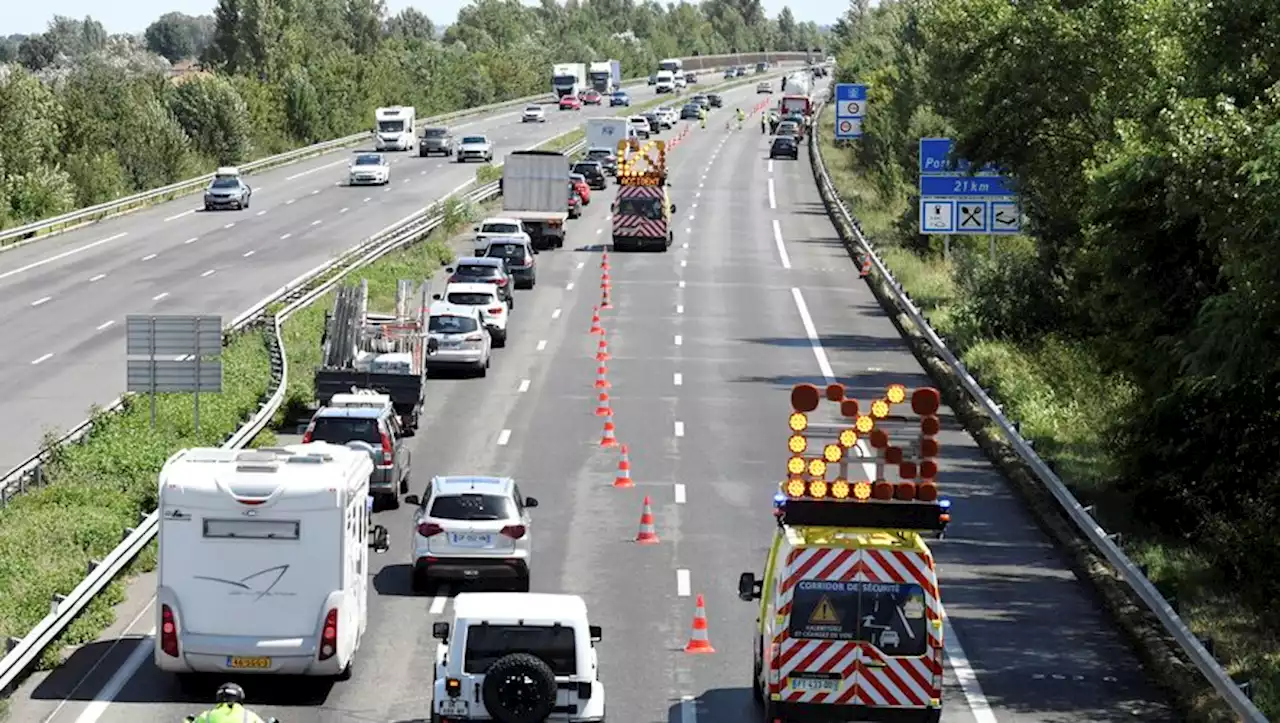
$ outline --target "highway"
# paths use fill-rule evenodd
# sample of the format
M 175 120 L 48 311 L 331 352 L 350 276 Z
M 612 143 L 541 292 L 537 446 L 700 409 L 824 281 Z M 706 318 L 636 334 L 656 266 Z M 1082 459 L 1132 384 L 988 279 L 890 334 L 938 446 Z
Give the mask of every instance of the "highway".
M 439 419 L 415 439 L 415 493 L 432 474 L 510 474 L 535 498 L 534 591 L 581 593 L 604 632 L 600 661 L 613 723 L 757 723 L 760 716 L 749 700 L 754 607 L 735 598 L 738 573 L 761 570 L 773 529 L 771 498 L 783 469 L 789 389 L 794 382 L 841 380 L 865 399 L 894 381 L 917 387 L 929 382 L 852 266 L 821 206 L 806 160 L 769 162 L 757 125 L 737 134 L 724 132 L 720 112 L 708 130 L 694 130 L 669 156 L 679 225 L 669 254 L 611 254 L 614 309 L 603 314 L 610 347 L 611 399 L 620 440 L 629 444 L 635 490 L 614 490 L 618 454 L 599 448 L 602 423 L 593 413 L 596 337 L 587 334 L 599 290 L 600 245 L 608 242 L 607 190 L 571 228 L 565 251 L 539 255 L 540 284 L 522 297 L 508 341 L 486 379 L 435 380 L 426 419 Z M 947 539 L 934 544 L 948 617 L 944 721 L 949 723 L 1175 721 L 1107 617 L 945 408 L 941 484 L 955 506 Z M 242 680 L 257 711 L 283 722 L 412 721 L 429 719 L 432 622 L 449 619 L 450 597 L 418 597 L 409 593 L 409 508 L 378 514 L 392 532 L 392 551 L 371 564 L 375 589 L 367 631 L 351 682 Z M 155 616 L 148 599 L 155 582 L 146 576 L 136 583 L 121 611 L 124 622 L 50 675 L 35 676 L 12 698 L 14 720 L 101 723 L 178 720 L 209 702 L 186 697 L 150 663 Z M 686 656 L 694 597 L 705 593 L 714 655 Z M 643 495 L 652 496 L 660 545 L 634 545 Z
M 122 393 L 125 384 L 124 327 L 127 314 L 221 314 L 226 322 L 291 280 L 473 179 L 479 164 L 456 164 L 441 156 L 420 158 L 414 153 L 392 153 L 392 182 L 386 187 L 347 187 L 345 183 L 352 150 L 335 152 L 247 177 L 254 190 L 249 210 L 204 212 L 200 195 L 181 198 L 0 253 L 0 335 L 16 342 L 0 350 L 0 365 L 8 387 L 0 429 L 0 471 L 11 469 L 35 452 L 45 429 L 67 429 L 86 418 L 91 405 L 106 405 Z M 576 112 L 547 107 L 547 123 L 522 124 L 519 110 L 468 118 L 453 127 L 457 132 L 488 134 L 498 156 L 533 145 L 581 126 L 584 119 L 624 110 L 592 107 Z M 655 95 L 645 85 L 628 87 L 638 105 Z

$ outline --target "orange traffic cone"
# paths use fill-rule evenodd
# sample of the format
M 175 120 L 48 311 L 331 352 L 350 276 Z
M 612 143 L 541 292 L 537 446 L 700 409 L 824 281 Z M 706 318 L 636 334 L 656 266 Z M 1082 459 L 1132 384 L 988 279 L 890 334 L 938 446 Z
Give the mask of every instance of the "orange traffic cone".
M 631 479 L 629 455 L 628 445 L 624 444 L 621 447 L 621 456 L 618 468 L 618 474 L 613 484 L 614 488 L 630 488 L 635 486 Z
M 602 273 L 601 282 L 601 289 L 611 289 L 611 278 L 607 269 Z
M 607 248 L 602 253 L 601 269 L 608 270 L 611 268 L 610 267 Z
M 611 416 L 612 412 L 608 391 L 603 389 L 598 394 L 597 407 L 595 411 L 595 415 L 601 417 Z
M 599 446 L 603 448 L 618 446 L 618 444 L 615 433 L 615 427 L 611 413 L 606 419 L 604 425 L 602 438 Z
M 685 653 L 714 653 L 715 651 L 709 640 L 704 597 L 701 593 L 696 596 L 696 607 L 692 627 L 691 636 L 685 648 Z
M 643 501 L 643 506 L 639 530 L 635 542 L 641 544 L 658 544 L 660 540 L 656 532 L 651 506 L 651 500 L 647 495 Z
M 600 362 L 604 362 L 611 359 L 611 355 L 609 351 L 606 336 L 602 334 L 598 344 L 598 349 L 596 357 L 596 360 Z
M 601 325 L 601 319 L 599 313 L 599 307 L 593 307 L 593 316 L 591 322 L 591 327 L 589 331 L 590 334 L 603 334 L 604 331 Z
M 597 371 L 597 377 L 594 388 L 599 389 L 604 389 L 611 388 L 611 384 L 607 377 L 607 366 L 604 362 L 600 362 Z
M 610 290 L 607 286 L 602 289 L 602 297 L 600 307 L 601 310 L 611 310 L 614 308 L 611 303 L 610 294 Z

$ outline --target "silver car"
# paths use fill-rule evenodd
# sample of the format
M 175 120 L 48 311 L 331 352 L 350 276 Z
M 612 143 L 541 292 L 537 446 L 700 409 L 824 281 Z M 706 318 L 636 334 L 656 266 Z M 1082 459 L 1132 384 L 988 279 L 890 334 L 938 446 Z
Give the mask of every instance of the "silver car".
M 387 185 L 390 181 L 390 166 L 385 156 L 377 153 L 365 153 L 356 156 L 349 168 L 349 185 Z
M 204 207 L 207 212 L 219 209 L 246 209 L 250 208 L 252 189 L 238 177 L 217 177 L 211 183 L 204 194 Z
M 478 135 L 465 136 L 461 139 L 457 153 L 457 161 L 460 163 L 473 160 L 484 162 L 492 162 L 493 158 L 492 144 L 486 136 Z
M 529 592 L 531 553 L 531 518 L 528 510 L 539 506 L 536 498 L 523 497 L 517 483 L 510 477 L 464 476 L 437 476 L 432 479 L 422 499 L 412 494 L 405 498 L 406 504 L 416 505 L 412 557 L 412 586 L 415 592 L 428 592 L 436 581 L 470 582 L 488 579 L 509 582 L 516 592 Z
M 445 301 L 436 301 L 429 307 L 428 336 L 428 353 L 426 364 L 428 370 L 449 368 L 473 370 L 477 376 L 485 376 L 490 365 L 492 345 L 492 338 L 477 307 L 451 304 Z

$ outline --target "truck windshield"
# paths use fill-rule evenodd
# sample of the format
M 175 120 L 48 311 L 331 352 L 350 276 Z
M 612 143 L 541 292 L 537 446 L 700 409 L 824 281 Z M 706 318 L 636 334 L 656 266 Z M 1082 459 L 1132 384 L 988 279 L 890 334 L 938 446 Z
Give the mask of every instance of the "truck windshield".
M 664 218 L 661 198 L 620 198 L 618 202 L 618 206 L 615 216 L 641 216 L 649 220 L 660 220 Z
M 342 445 L 352 441 L 360 441 L 380 446 L 381 442 L 381 434 L 376 419 L 364 418 L 332 417 L 319 417 L 314 422 L 314 427 L 311 431 L 310 442 L 324 442 Z
M 553 78 L 553 83 L 557 85 L 572 85 L 578 82 L 578 77 L 571 75 L 558 75 Z
M 888 656 L 922 656 L 927 649 L 926 604 L 923 589 L 916 584 L 861 582 L 833 582 L 817 580 L 803 580 L 797 584 L 793 596 L 789 632 L 792 639 L 854 641 L 871 643 Z
M 378 122 L 378 126 L 379 132 L 388 133 L 398 133 L 403 131 L 405 123 L 404 120 L 386 120 Z
M 571 676 L 577 673 L 574 631 L 569 627 L 498 625 L 470 625 L 466 631 L 464 671 L 469 674 L 482 674 L 498 659 L 512 653 L 528 653 L 546 662 L 556 676 Z

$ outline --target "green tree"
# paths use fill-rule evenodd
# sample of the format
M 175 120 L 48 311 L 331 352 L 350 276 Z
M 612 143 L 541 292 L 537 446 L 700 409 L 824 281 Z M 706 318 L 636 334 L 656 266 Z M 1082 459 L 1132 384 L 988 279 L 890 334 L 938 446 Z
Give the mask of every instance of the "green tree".
M 195 76 L 179 82 L 168 98 L 168 106 L 197 152 L 221 165 L 234 165 L 249 158 L 251 151 L 251 134 L 247 106 L 234 87 L 227 80 L 214 76 Z
M 206 16 L 192 16 L 177 12 L 171 12 L 163 15 L 145 29 L 144 36 L 148 50 L 164 57 L 172 62 L 199 57 L 204 51 L 211 40 L 213 31 L 213 19 Z

